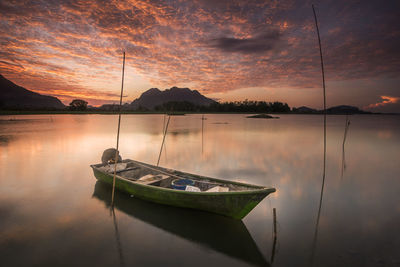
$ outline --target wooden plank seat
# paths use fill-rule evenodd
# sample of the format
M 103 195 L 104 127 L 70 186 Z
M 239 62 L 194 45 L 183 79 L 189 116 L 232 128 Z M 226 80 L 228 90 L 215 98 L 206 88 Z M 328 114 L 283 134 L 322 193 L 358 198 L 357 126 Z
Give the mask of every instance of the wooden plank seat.
M 158 174 L 156 175 L 150 174 L 146 174 L 148 175 L 143 176 L 136 180 L 136 182 L 143 184 L 151 184 L 157 182 L 161 182 L 159 181 L 165 180 L 171 177 L 167 175 Z

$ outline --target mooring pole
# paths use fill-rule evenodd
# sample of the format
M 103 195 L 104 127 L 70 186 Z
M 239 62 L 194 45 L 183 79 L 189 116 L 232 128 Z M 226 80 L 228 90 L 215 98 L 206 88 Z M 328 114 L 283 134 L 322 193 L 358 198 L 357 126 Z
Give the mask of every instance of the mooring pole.
M 170 121 L 170 117 L 169 115 L 166 126 L 164 130 L 162 144 L 160 149 L 159 158 L 158 156 L 157 166 L 159 166 L 160 158 L 161 158 L 162 150 L 164 145 L 165 139 L 167 132 L 168 126 Z
M 320 56 L 321 66 L 322 77 L 323 91 L 324 114 L 324 148 L 323 173 L 325 174 L 326 164 L 326 117 L 327 113 L 326 108 L 326 96 L 325 79 L 324 68 L 322 50 L 320 36 L 317 18 L 315 10 L 314 5 L 312 5 L 313 12 L 315 20 L 316 29 L 318 38 Z M 324 174 L 323 179 L 324 180 L 325 180 L 325 176 Z
M 116 172 L 119 154 L 119 150 L 118 152 L 119 146 L 120 124 L 121 122 L 121 113 L 122 101 L 123 93 L 124 79 L 125 59 L 125 50 L 123 53 L 123 58 L 122 77 L 121 90 L 119 107 L 117 135 L 116 149 L 114 163 L 114 169 L 113 182 L 112 193 L 111 206 L 115 205 L 114 204 L 115 187 L 116 177 Z
M 270 258 L 271 264 L 272 264 L 274 260 L 275 252 L 276 248 L 277 236 L 277 225 L 276 220 L 277 222 L 276 215 L 276 208 L 273 208 L 273 232 L 274 230 L 273 239 L 273 243 L 271 255 L 271 260 Z
M 205 118 L 204 117 L 204 113 L 202 116 L 202 120 L 201 118 L 202 122 L 202 156 L 203 154 L 203 150 L 204 144 L 203 146 L 204 142 L 204 122 Z
M 315 230 L 313 243 L 312 248 L 312 253 L 310 262 L 310 266 L 314 266 L 314 257 L 316 248 L 318 232 L 319 223 L 322 205 L 323 196 L 326 173 L 326 117 L 327 113 L 326 108 L 326 94 L 325 81 L 324 68 L 322 51 L 318 23 L 314 5 L 312 5 L 313 12 L 315 21 L 317 35 L 318 37 L 319 48 L 320 56 L 321 66 L 322 78 L 323 88 L 324 116 L 324 139 L 323 172 L 321 191 L 317 219 Z
M 273 208 L 273 216 L 274 230 L 274 237 L 276 237 L 277 233 L 276 217 L 276 208 Z

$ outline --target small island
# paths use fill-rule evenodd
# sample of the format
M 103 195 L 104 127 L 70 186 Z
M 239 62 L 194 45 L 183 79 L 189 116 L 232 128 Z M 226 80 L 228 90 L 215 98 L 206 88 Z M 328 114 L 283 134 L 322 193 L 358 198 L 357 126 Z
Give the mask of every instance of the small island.
M 275 117 L 267 114 L 258 114 L 256 115 L 248 116 L 245 118 L 255 118 L 270 119 L 279 119 L 279 117 Z

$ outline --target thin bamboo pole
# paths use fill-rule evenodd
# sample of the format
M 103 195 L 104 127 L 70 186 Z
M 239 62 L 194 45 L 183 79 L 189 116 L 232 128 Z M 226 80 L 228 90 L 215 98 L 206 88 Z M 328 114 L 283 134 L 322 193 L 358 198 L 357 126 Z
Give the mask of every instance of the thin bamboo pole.
M 164 152 L 165 161 L 167 161 L 167 148 L 165 143 L 164 146 L 164 150 L 163 148 Z M 164 113 L 163 129 L 163 131 L 165 131 L 165 127 L 166 119 L 165 120 L 166 116 L 166 113 Z
M 348 129 L 350 125 L 350 120 L 348 119 L 348 115 L 346 115 L 345 129 L 343 142 L 342 146 L 344 150 L 345 143 L 347 136 Z
M 271 255 L 270 261 L 271 263 L 272 264 L 274 260 L 276 248 L 277 236 L 277 223 L 276 212 L 276 208 L 273 208 L 273 232 L 274 230 L 273 239 L 273 243 Z
M 324 189 L 326 174 L 326 117 L 327 113 L 326 108 L 326 96 L 325 79 L 323 59 L 321 43 L 319 31 L 317 18 L 314 6 L 313 4 L 312 6 L 315 22 L 317 35 L 318 37 L 319 48 L 321 64 L 322 80 L 323 85 L 324 117 L 324 142 L 323 169 L 323 173 L 321 189 L 317 219 L 315 229 L 314 237 L 312 247 L 311 257 L 310 262 L 310 266 L 314 266 L 314 257 L 316 249 L 317 240 L 318 234 L 318 230 L 322 205 L 322 204 Z
M 167 131 L 170 120 L 170 116 L 169 115 L 167 122 L 163 135 L 162 145 L 161 146 L 159 155 L 157 163 L 157 166 L 159 166 L 160 159 L 161 157 L 162 151 L 164 144 Z
M 313 12 L 315 20 L 316 29 L 318 38 L 320 56 L 321 66 L 322 77 L 323 91 L 324 114 L 324 151 L 323 170 L 323 174 L 324 172 L 323 178 L 323 182 L 325 179 L 326 159 L 326 117 L 327 113 L 326 108 L 326 94 L 325 79 L 324 68 L 322 50 L 322 49 L 319 30 L 317 18 L 315 10 L 314 5 L 312 5 Z
M 166 119 L 166 114 L 164 114 L 163 117 L 163 133 L 165 130 L 165 126 L 166 121 L 165 117 Z
M 202 121 L 202 143 L 201 141 L 202 149 L 202 154 L 203 156 L 204 148 L 204 123 L 205 117 L 204 119 L 204 114 L 203 114 L 201 119 Z
M 273 217 L 274 231 L 274 236 L 278 235 L 277 234 L 277 230 L 276 219 L 276 208 L 273 208 Z
M 123 53 L 123 60 L 122 75 L 121 90 L 119 107 L 117 135 L 116 149 L 114 163 L 114 169 L 113 182 L 112 193 L 111 206 L 115 205 L 114 204 L 115 186 L 116 176 L 116 172 L 118 160 L 119 153 L 118 148 L 119 150 L 119 137 L 120 133 L 121 115 L 121 111 L 123 92 L 124 80 L 125 60 L 125 50 Z

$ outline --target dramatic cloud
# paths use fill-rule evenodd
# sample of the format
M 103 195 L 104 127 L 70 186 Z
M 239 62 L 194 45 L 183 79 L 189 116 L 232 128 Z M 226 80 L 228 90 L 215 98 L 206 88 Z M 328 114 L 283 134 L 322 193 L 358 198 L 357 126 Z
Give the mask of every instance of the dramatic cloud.
M 167 88 L 175 85 L 195 89 L 210 96 L 224 100 L 232 97 L 268 100 L 266 98 L 313 106 L 318 106 L 320 102 L 315 99 L 316 89 L 321 87 L 318 47 L 310 1 L 259 1 L 255 0 L 213 1 L 206 0 L 184 1 L 132 0 L 124 1 L 82 0 L 56 1 L 34 0 L 2 0 L 0 4 L 0 73 L 14 82 L 29 89 L 61 97 L 66 104 L 71 98 L 81 97 L 93 104 L 117 102 L 121 73 L 121 54 L 124 49 L 127 54 L 126 85 L 127 101 L 131 101 L 145 90 L 152 87 Z M 353 97 L 353 102 L 361 97 L 354 97 L 351 90 L 359 89 L 370 98 L 357 105 L 365 106 L 381 95 L 397 95 L 400 78 L 400 33 L 399 29 L 400 7 L 398 1 L 379 1 L 371 0 L 360 2 L 327 0 L 318 2 L 316 6 L 319 17 L 326 71 L 328 95 L 337 91 L 336 84 L 348 88 L 346 97 Z M 373 79 L 387 85 L 379 92 L 366 89 L 362 91 L 361 83 L 349 87 L 349 82 L 362 81 Z
M 279 30 L 275 30 L 268 32 L 252 38 L 233 38 L 223 37 L 211 40 L 211 47 L 219 48 L 220 50 L 228 52 L 254 53 L 266 52 L 272 49 L 279 39 L 280 35 Z
M 365 109 L 377 112 L 397 112 L 400 105 L 400 97 L 386 96 L 380 96 L 380 101 L 376 103 L 366 106 Z
M 383 96 L 381 96 L 381 102 L 379 102 L 374 104 L 370 104 L 367 108 L 373 108 L 388 105 L 388 104 L 392 104 L 397 103 L 400 99 L 400 97 Z

